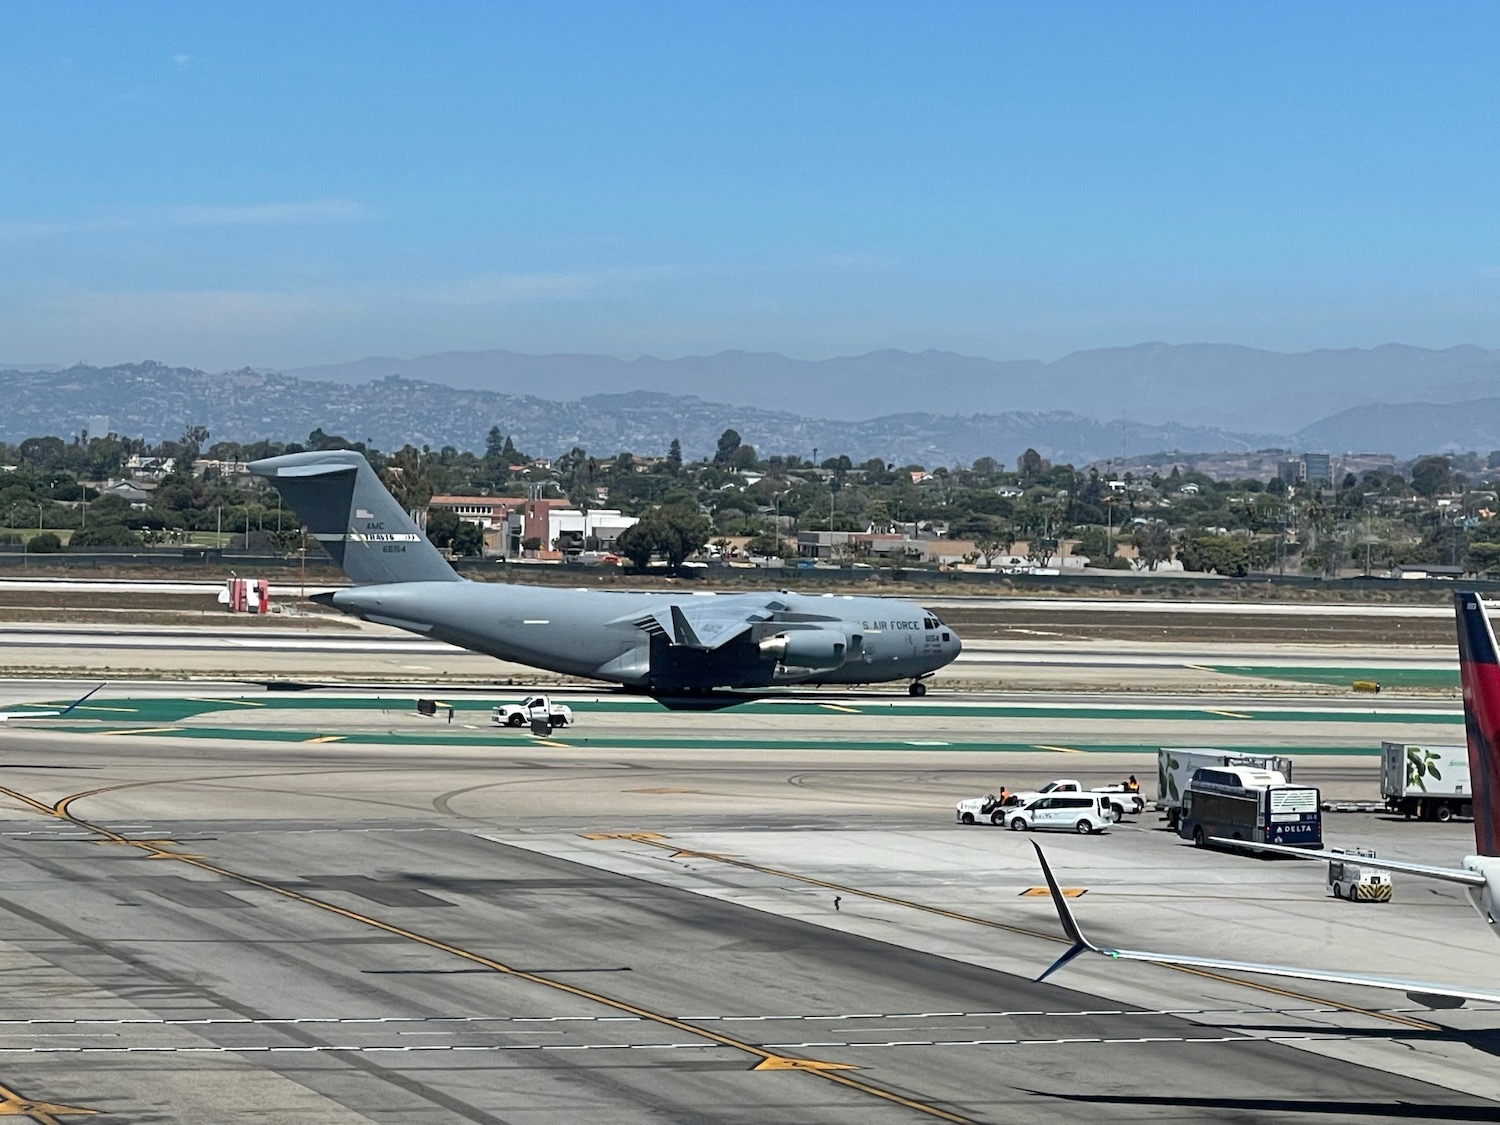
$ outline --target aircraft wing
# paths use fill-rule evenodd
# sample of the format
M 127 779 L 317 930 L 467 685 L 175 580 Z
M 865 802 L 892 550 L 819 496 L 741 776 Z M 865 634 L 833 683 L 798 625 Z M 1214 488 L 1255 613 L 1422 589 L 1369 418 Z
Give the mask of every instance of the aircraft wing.
M 1460 988 L 1447 984 L 1287 966 L 1102 947 L 1096 946 L 1083 935 L 1039 845 L 1033 842 L 1055 906 L 1071 947 L 1037 978 L 1040 982 L 1082 953 L 1092 953 L 1118 960 L 1130 960 L 1185 968 L 1240 972 L 1337 984 L 1356 985 L 1403 992 L 1416 1001 L 1438 1008 L 1456 1007 L 1466 1000 L 1500 1004 L 1500 992 Z
M 61 710 L 37 710 L 0 712 L 0 723 L 12 719 L 60 717 L 68 714 L 106 685 L 101 683 Z
M 770 609 L 752 609 L 748 612 L 743 604 L 724 604 L 723 598 L 697 599 L 686 605 L 672 604 L 654 613 L 651 618 L 675 644 L 703 650 L 718 649 L 738 637 L 753 625 L 772 618 Z
M 1323 849 L 1307 849 L 1284 845 L 1247 842 L 1214 837 L 1209 842 L 1219 845 L 1291 856 L 1295 858 L 1328 861 L 1344 861 L 1375 869 L 1414 875 L 1472 886 L 1483 886 L 1487 879 L 1481 874 L 1472 870 L 1389 860 L 1379 857 L 1365 857 Z

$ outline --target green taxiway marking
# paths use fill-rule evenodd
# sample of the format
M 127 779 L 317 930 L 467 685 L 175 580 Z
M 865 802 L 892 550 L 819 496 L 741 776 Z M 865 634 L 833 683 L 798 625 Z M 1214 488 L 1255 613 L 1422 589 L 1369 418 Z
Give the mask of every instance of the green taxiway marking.
M 824 750 L 987 753 L 1036 753 L 1035 743 L 986 741 L 899 739 L 860 740 L 799 738 L 759 739 L 624 737 L 579 737 L 570 730 L 566 736 L 568 749 L 591 748 L 725 750 Z M 404 732 L 342 731 L 338 743 L 327 744 L 330 749 L 357 744 L 472 747 L 489 747 L 499 750 L 519 750 L 547 745 L 527 735 L 496 728 L 492 731 L 450 732 L 444 730 Z M 328 737 L 328 731 L 186 726 L 164 731 L 154 728 L 68 725 L 47 729 L 82 734 L 122 734 L 137 730 L 142 734 L 159 737 L 301 743 Z M 1344 756 L 1379 756 L 1378 745 L 1340 746 L 1259 744 L 1250 746 L 1221 746 L 1227 753 L 1263 753 L 1272 749 L 1280 753 Z M 1094 744 L 1074 742 L 1067 748 L 1084 753 L 1156 753 L 1159 744 L 1117 743 Z
M 1210 670 L 1224 674 L 1270 680 L 1349 686 L 1355 680 L 1373 681 L 1387 687 L 1459 688 L 1459 674 L 1457 668 L 1387 668 L 1270 666 L 1204 665 Z
M 1331 722 L 1373 724 L 1463 724 L 1462 711 L 1397 711 L 1377 708 L 1344 710 L 1333 708 L 1272 709 L 1252 706 L 1228 708 L 1177 706 L 1070 704 L 972 704 L 914 703 L 862 698 L 847 702 L 865 716 L 888 713 L 895 717 L 927 718 L 934 717 L 986 720 L 1023 719 L 1062 719 L 1116 721 L 1267 722 Z M 385 711 L 408 715 L 415 710 L 415 696 L 289 696 L 267 695 L 254 697 L 261 711 Z M 133 721 L 154 724 L 176 722 L 224 711 L 244 712 L 227 701 L 186 698 L 152 698 L 114 702 L 109 708 L 109 717 L 121 721 L 127 712 Z M 804 698 L 789 700 L 773 698 L 750 699 L 727 706 L 694 700 L 680 712 L 692 714 L 743 714 L 747 712 L 830 717 L 829 705 Z M 678 712 L 649 698 L 575 699 L 558 697 L 579 714 L 655 712 L 665 717 Z M 449 698 L 443 706 L 451 704 L 460 715 L 486 715 L 497 702 L 518 702 L 519 696 Z

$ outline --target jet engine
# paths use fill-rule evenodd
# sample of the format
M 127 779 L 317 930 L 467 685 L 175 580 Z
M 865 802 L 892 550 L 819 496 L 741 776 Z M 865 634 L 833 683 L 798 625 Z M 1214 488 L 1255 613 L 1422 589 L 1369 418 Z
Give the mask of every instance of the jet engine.
M 760 641 L 757 647 L 764 658 L 773 659 L 786 666 L 824 670 L 836 669 L 845 663 L 848 646 L 847 638 L 842 632 L 821 628 L 788 631 Z

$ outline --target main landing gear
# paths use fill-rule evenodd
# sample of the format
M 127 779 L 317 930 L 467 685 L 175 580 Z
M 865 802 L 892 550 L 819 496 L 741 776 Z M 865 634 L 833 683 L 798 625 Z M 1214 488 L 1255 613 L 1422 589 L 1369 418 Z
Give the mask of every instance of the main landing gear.
M 920 679 L 910 684 L 908 690 L 911 697 L 921 697 L 926 695 L 927 691 L 927 686 Z

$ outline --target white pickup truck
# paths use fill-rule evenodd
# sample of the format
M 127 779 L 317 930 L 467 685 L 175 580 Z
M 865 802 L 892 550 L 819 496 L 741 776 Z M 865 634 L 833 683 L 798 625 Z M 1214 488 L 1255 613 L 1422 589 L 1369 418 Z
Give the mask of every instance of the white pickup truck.
M 1129 790 L 1124 784 L 1118 783 L 1086 789 L 1077 779 L 1055 779 L 1036 790 L 1007 794 L 1002 803 L 993 795 L 959 801 L 956 807 L 956 818 L 959 823 L 969 824 L 985 821 L 999 825 L 1007 822 L 1002 810 L 1016 807 L 1042 796 L 1069 793 L 1087 793 L 1106 797 L 1117 820 L 1128 814 L 1139 814 L 1145 808 L 1145 801 L 1138 790 Z
M 492 710 L 492 722 L 497 725 L 519 728 L 530 724 L 535 719 L 544 719 L 554 728 L 570 726 L 573 721 L 573 714 L 570 708 L 564 704 L 554 704 L 547 695 L 534 695 L 524 699 L 518 704 L 500 704 Z

